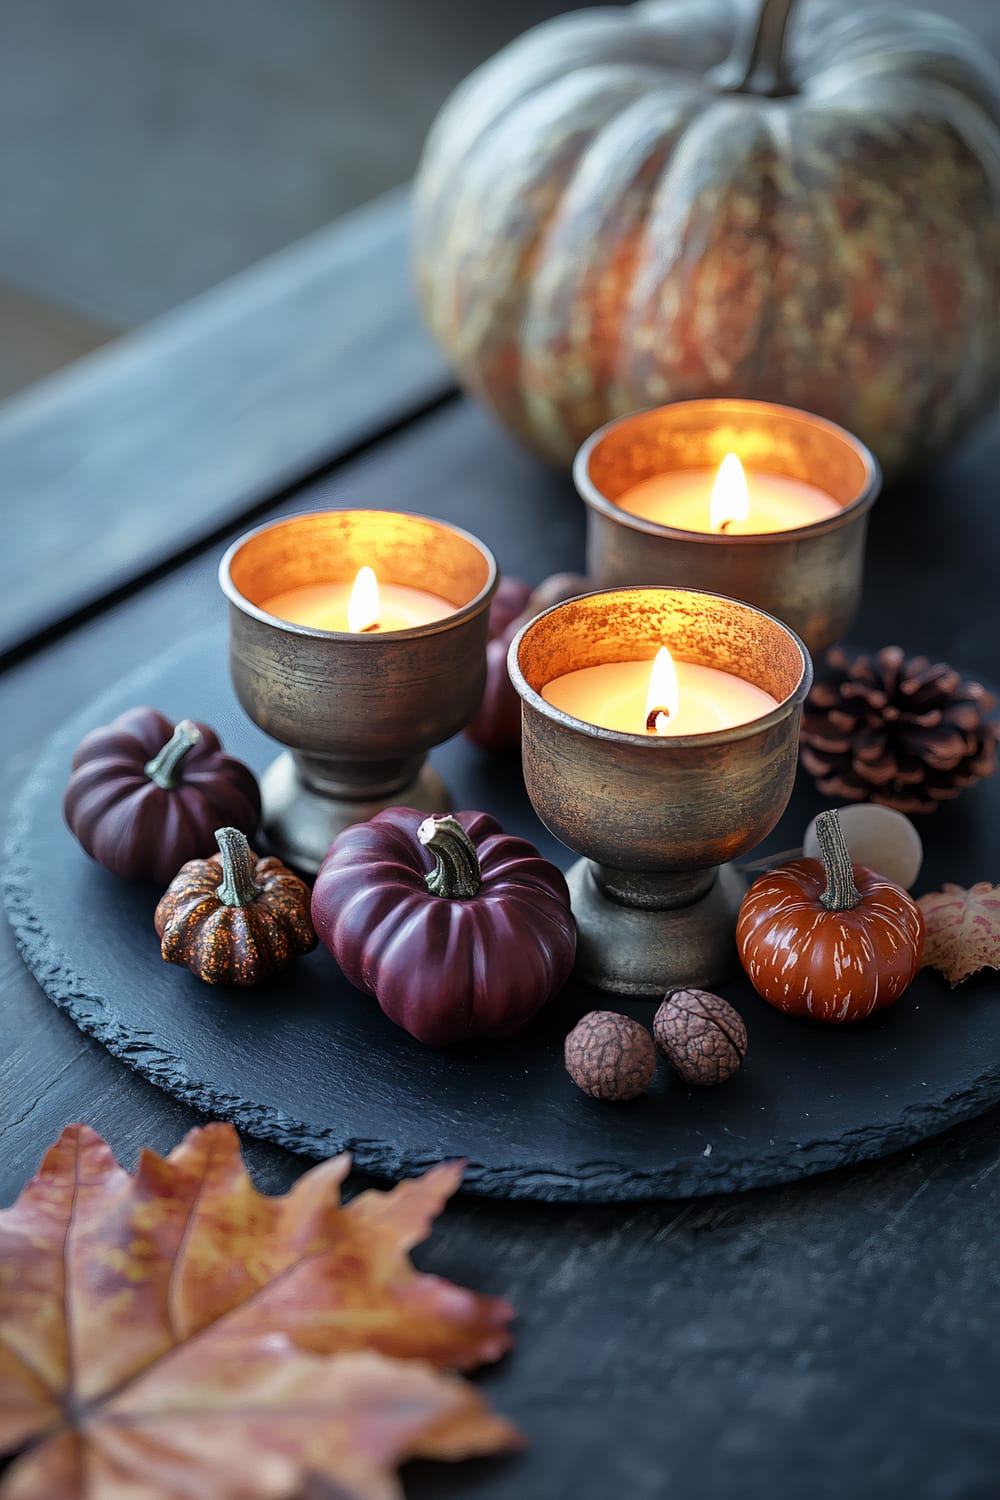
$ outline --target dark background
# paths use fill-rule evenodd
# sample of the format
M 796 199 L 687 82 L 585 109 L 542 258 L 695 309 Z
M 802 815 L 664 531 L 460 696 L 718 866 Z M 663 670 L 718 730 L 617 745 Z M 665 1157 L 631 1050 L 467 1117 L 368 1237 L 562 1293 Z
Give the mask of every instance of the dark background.
M 209 287 L 412 176 L 423 137 L 443 99 L 468 71 L 526 27 L 573 6 L 552 0 L 44 0 L 0 0 L 0 398 Z M 923 6 L 967 22 L 1000 57 L 1000 0 L 924 0 Z
M 414 171 L 420 146 L 439 104 L 467 72 L 526 27 L 570 7 L 551 0 L 135 0 L 0 0 L 0 398 L 129 328 L 137 326 L 407 179 Z

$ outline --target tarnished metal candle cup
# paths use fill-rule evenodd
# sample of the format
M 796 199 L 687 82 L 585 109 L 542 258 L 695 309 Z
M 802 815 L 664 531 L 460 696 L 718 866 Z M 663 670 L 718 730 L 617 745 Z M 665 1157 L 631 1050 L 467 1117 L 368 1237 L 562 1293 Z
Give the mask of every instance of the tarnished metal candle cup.
M 428 750 L 458 732 L 475 714 L 484 688 L 488 611 L 497 580 L 496 560 L 482 543 L 457 527 L 416 515 L 367 510 L 334 510 L 293 516 L 255 529 L 234 543 L 220 564 L 220 584 L 229 601 L 231 673 L 237 696 L 251 719 L 267 734 L 290 748 L 267 769 L 262 780 L 263 832 L 273 851 L 301 871 L 315 873 L 334 835 L 393 803 L 439 813 L 450 806 L 447 789 L 425 759 Z M 353 578 L 364 565 L 373 567 L 380 581 L 432 591 L 454 605 L 454 612 L 427 624 L 367 634 L 325 630 L 283 621 L 260 607 L 283 590 Z
M 588 594 L 547 611 L 525 626 L 511 645 L 508 670 L 522 701 L 522 756 L 526 789 L 539 817 L 558 839 L 582 856 L 568 876 L 579 932 L 578 973 L 587 984 L 621 995 L 659 995 L 677 984 L 709 987 L 736 970 L 735 922 L 746 883 L 729 862 L 754 847 L 772 830 L 787 805 L 795 778 L 801 710 L 813 673 L 803 642 L 783 624 L 755 607 L 713 594 L 680 589 L 641 587 Z M 651 659 L 664 643 L 678 660 L 719 668 L 770 692 L 778 705 L 760 718 L 725 729 L 674 737 L 608 730 L 569 716 L 545 700 L 544 687 L 567 673 L 605 663 Z
M 868 514 L 880 491 L 881 475 L 877 461 L 860 440 L 826 420 L 804 412 L 764 402 L 731 399 L 676 402 L 619 419 L 593 433 L 578 452 L 574 468 L 575 486 L 588 508 L 587 566 L 590 577 L 601 587 L 659 584 L 711 590 L 754 604 L 789 624 L 815 653 L 842 636 L 854 619 L 861 593 Z M 749 534 L 685 530 L 629 513 L 621 503 L 634 486 L 657 475 L 686 470 L 715 470 L 730 451 L 736 453 L 748 470 L 756 469 L 814 485 L 838 505 L 835 514 L 793 529 Z

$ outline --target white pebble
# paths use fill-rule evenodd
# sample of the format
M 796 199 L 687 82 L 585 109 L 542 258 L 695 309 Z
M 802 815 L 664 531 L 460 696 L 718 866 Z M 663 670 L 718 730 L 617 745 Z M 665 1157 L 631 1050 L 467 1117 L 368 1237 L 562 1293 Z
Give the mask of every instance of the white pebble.
M 870 868 L 908 890 L 914 885 L 921 867 L 923 854 L 921 838 L 910 819 L 896 810 L 876 804 L 856 804 L 838 809 L 841 827 L 853 862 Z M 814 819 L 807 829 L 803 841 L 803 853 L 807 858 L 820 858 Z

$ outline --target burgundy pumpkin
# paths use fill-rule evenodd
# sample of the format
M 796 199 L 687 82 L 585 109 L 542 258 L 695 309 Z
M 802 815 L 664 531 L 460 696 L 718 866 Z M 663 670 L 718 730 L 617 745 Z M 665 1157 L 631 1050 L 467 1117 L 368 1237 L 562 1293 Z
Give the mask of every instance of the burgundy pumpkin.
M 512 622 L 525 611 L 532 594 L 532 587 L 524 579 L 502 574 L 490 605 L 488 630 L 489 638 L 493 639 L 503 635 Z
M 560 573 L 547 578 L 534 589 L 517 579 L 502 580 L 509 585 L 509 594 L 498 611 L 495 598 L 490 617 L 490 638 L 486 648 L 487 671 L 486 684 L 479 710 L 465 730 L 466 737 L 482 748 L 493 752 L 519 748 L 521 735 L 521 711 L 520 700 L 510 680 L 507 668 L 507 657 L 511 641 L 525 623 L 553 605 L 587 591 L 589 581 L 580 574 Z M 510 614 L 510 605 L 518 593 L 521 597 L 521 608 Z
M 486 681 L 480 705 L 475 716 L 466 727 L 464 733 L 471 742 L 484 750 L 496 752 L 515 749 L 520 745 L 521 729 L 521 715 L 520 700 L 509 679 L 507 671 L 507 659 L 510 642 L 520 621 L 514 620 L 512 629 L 488 641 L 486 648 Z
M 390 808 L 338 835 L 317 875 L 311 904 L 315 929 L 353 985 L 375 996 L 386 1015 L 420 1041 L 438 1046 L 478 1037 L 504 1038 L 521 1030 L 566 981 L 574 963 L 576 935 L 564 876 L 527 841 L 505 833 L 491 816 L 475 811 L 434 818 L 408 808 Z
M 185 719 L 175 726 L 163 714 L 146 706 L 122 712 L 111 724 L 90 731 L 77 747 L 63 805 L 65 821 L 85 851 L 113 874 L 165 886 L 187 860 L 212 854 L 215 848 L 214 831 L 221 825 L 230 825 L 251 836 L 255 832 L 260 814 L 260 793 L 253 773 L 241 762 L 223 752 L 217 735 L 208 725 Z

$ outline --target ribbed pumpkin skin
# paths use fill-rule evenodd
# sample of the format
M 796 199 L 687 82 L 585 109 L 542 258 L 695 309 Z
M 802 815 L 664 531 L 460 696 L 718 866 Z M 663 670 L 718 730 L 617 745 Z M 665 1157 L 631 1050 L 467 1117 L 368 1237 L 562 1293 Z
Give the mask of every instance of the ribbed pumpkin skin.
M 805 857 L 760 876 L 743 899 L 735 938 L 743 967 L 758 993 L 778 1010 L 833 1023 L 853 1022 L 896 1002 L 920 971 L 925 923 L 916 902 L 891 881 L 862 865 L 853 865 L 854 881 L 861 898 L 856 908 L 829 911 L 820 900 L 828 882 L 821 861 Z
M 252 837 L 260 816 L 260 795 L 255 776 L 243 763 L 223 752 L 216 733 L 205 724 L 194 724 L 202 738 L 184 755 L 177 787 L 162 789 L 146 775 L 144 768 L 172 737 L 173 723 L 156 709 L 141 707 L 122 712 L 111 724 L 91 730 L 77 748 L 63 806 L 65 821 L 86 852 L 113 873 L 127 879 L 152 881 L 164 887 L 186 861 L 210 854 L 215 847 L 215 829 L 228 824 Z
M 253 877 L 259 889 L 255 899 L 246 906 L 223 904 L 217 894 L 224 872 L 219 854 L 207 859 L 190 860 L 176 875 L 156 908 L 154 920 L 164 960 L 186 966 L 204 983 L 254 986 L 286 968 L 295 958 L 312 950 L 317 941 L 310 917 L 310 893 L 308 885 L 274 857 L 254 858 Z
M 722 92 L 706 75 L 731 55 L 752 7 L 727 0 L 649 0 L 625 10 L 597 10 L 560 17 L 531 31 L 473 74 L 447 102 L 426 144 L 415 194 L 415 256 L 423 312 L 465 385 L 487 401 L 513 432 L 552 459 L 567 464 L 586 435 L 614 416 L 679 398 L 744 396 L 776 401 L 826 415 L 862 437 L 891 473 L 943 450 L 996 401 L 1000 388 L 1000 73 L 971 36 L 944 18 L 872 4 L 800 5 L 792 15 L 788 67 L 797 93 L 781 98 Z
M 504 1038 L 522 1029 L 566 981 L 574 963 L 576 934 L 564 877 L 528 841 L 504 833 L 493 818 L 473 811 L 454 814 L 476 847 L 483 880 L 476 895 L 459 901 L 430 893 L 424 881 L 434 862 L 417 840 L 417 831 L 426 814 L 405 808 L 390 808 L 338 835 L 318 873 L 313 891 L 312 918 L 317 932 L 353 986 L 375 996 L 386 1015 L 420 1041 L 439 1046 L 479 1037 Z

